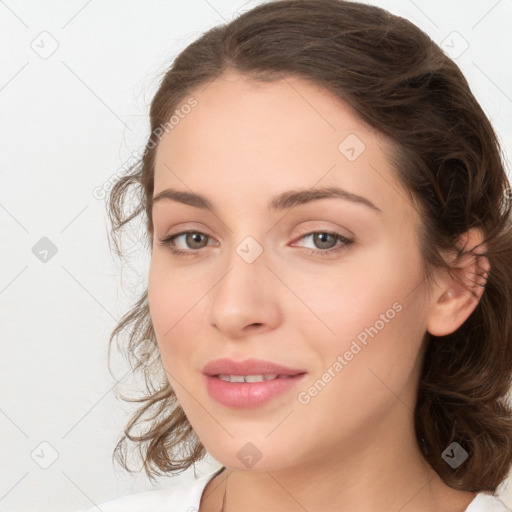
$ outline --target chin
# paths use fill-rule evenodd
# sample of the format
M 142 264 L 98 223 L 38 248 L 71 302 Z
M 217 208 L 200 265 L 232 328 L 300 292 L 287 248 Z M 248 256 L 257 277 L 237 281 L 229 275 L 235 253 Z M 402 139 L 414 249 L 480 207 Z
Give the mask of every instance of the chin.
M 277 453 L 273 447 L 269 446 L 265 448 L 259 449 L 257 444 L 249 442 L 236 442 L 236 449 L 225 447 L 225 449 L 219 448 L 218 443 L 214 449 L 210 449 L 205 445 L 208 452 L 215 460 L 230 469 L 240 471 L 262 472 L 273 471 L 278 471 L 290 467 L 293 463 L 293 459 L 290 458 L 290 453 Z M 265 451 L 272 450 L 272 453 L 265 455 Z

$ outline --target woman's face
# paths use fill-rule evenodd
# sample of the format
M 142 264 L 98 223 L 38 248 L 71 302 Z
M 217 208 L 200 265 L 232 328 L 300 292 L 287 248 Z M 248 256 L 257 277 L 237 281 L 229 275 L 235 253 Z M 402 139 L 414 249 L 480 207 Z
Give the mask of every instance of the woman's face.
M 167 189 L 203 196 L 208 204 L 165 197 L 154 202 L 152 255 L 149 276 L 150 312 L 167 376 L 190 422 L 210 455 L 231 468 L 269 470 L 343 456 L 385 436 L 385 432 L 411 428 L 428 306 L 416 237 L 420 219 L 396 180 L 386 154 L 387 140 L 364 124 L 346 106 L 322 89 L 296 78 L 262 84 L 229 73 L 184 100 L 177 120 L 162 138 L 156 154 L 154 198 Z M 240 363 L 249 359 L 268 361 L 289 369 L 295 376 L 263 382 L 229 382 L 203 373 L 205 366 L 221 357 Z M 279 370 L 249 367 L 244 369 L 213 368 L 210 374 L 261 374 L 275 378 Z M 194 233 L 174 237 L 174 249 L 187 253 L 179 257 L 159 241 L 188 230 Z M 317 190 L 345 190 L 329 197 Z

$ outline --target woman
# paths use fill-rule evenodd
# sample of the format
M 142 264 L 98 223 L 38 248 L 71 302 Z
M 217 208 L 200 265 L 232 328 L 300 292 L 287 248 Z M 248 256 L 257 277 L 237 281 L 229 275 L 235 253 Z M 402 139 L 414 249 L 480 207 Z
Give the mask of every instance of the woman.
M 223 466 L 187 485 L 124 497 L 101 505 L 103 512 L 141 510 L 253 512 L 257 510 L 318 511 L 482 512 L 508 509 L 494 494 L 512 465 L 512 412 L 506 398 L 512 376 L 512 248 L 511 193 L 494 131 L 457 66 L 417 26 L 380 8 L 339 0 L 277 0 L 256 7 L 227 24 L 212 29 L 182 51 L 163 79 L 150 107 L 151 133 L 141 162 L 111 190 L 109 205 L 114 238 L 136 216 L 145 214 L 151 258 L 147 291 L 113 331 L 111 340 L 128 330 L 126 350 L 148 382 L 148 391 L 115 450 L 127 470 L 127 439 L 138 445 L 148 476 L 184 471 L 209 453 Z M 127 191 L 134 185 L 140 190 L 140 203 L 130 216 L 122 210 Z

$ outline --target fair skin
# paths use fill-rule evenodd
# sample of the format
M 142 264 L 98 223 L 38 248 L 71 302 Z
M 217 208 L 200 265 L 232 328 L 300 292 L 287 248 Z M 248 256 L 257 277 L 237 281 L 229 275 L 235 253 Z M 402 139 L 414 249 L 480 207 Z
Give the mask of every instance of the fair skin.
M 396 179 L 387 156 L 388 140 L 364 124 L 349 108 L 322 89 L 296 77 L 262 84 L 231 72 L 192 93 L 199 103 L 160 142 L 156 154 L 154 196 L 168 188 L 205 195 L 215 209 L 199 208 L 166 199 L 153 205 L 153 238 L 148 290 L 150 312 L 166 374 L 191 424 L 207 451 L 228 468 L 204 490 L 199 512 L 220 511 L 227 479 L 227 512 L 276 510 L 288 512 L 346 510 L 353 512 L 463 512 L 475 495 L 447 487 L 424 461 L 414 433 L 413 413 L 426 331 L 439 336 L 459 328 L 479 302 L 443 272 L 431 288 L 423 278 L 416 236 L 420 218 Z M 234 409 L 218 403 L 207 394 L 201 370 L 206 363 L 221 356 L 241 360 L 252 357 L 269 360 L 289 367 L 306 369 L 307 374 L 299 387 L 253 409 Z M 397 302 L 401 307 L 362 348 L 309 403 L 300 403 L 298 393 L 311 387 L 366 328 L 374 325 Z M 280 211 L 267 210 L 268 199 L 282 191 L 337 186 L 371 201 L 380 211 L 361 203 L 338 198 L 325 198 Z M 351 133 L 366 145 L 364 151 L 352 162 L 337 147 Z M 247 236 L 252 236 L 263 251 L 251 264 L 241 257 L 236 248 Z M 176 249 L 190 253 L 179 259 L 158 241 L 189 229 L 208 236 L 183 235 L 174 240 Z M 262 456 L 250 470 L 236 454 L 250 441 Z M 309 233 L 336 232 L 354 242 L 347 244 L 332 237 L 316 239 Z M 468 233 L 471 246 L 478 242 L 478 233 Z M 326 255 L 308 254 L 308 250 L 331 250 Z

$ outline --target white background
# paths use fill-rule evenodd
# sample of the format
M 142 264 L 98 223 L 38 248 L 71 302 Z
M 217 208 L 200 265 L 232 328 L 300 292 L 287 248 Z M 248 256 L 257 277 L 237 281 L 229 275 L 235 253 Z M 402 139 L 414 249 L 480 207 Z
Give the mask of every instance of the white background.
M 160 78 L 177 53 L 208 29 L 259 3 L 222 0 L 151 0 L 143 2 L 84 0 L 52 1 L 0 0 L 0 106 L 2 118 L 0 125 L 1 182 L 0 189 L 0 347 L 0 511 L 75 511 L 115 497 L 151 487 L 143 473 L 132 477 L 111 463 L 111 453 L 132 407 L 116 398 L 112 390 L 116 380 L 107 370 L 107 343 L 111 330 L 142 290 L 149 260 L 135 244 L 131 262 L 121 267 L 108 248 L 105 202 L 93 196 L 94 187 L 101 187 L 145 141 L 148 131 L 147 110 Z M 439 43 L 453 40 L 454 51 L 461 51 L 465 40 L 469 46 L 456 60 L 496 129 L 506 151 L 508 173 L 512 154 L 512 0 L 375 0 L 370 2 L 410 19 Z M 31 250 L 45 236 L 57 247 L 57 253 L 44 264 Z M 135 385 L 120 362 L 114 376 L 130 389 Z M 512 489 L 502 488 L 503 500 L 512 507 Z M 161 485 L 173 485 L 179 479 L 192 477 L 189 472 L 173 480 L 162 480 Z M 37 54 L 52 49 L 52 44 L 59 47 L 49 56 Z

